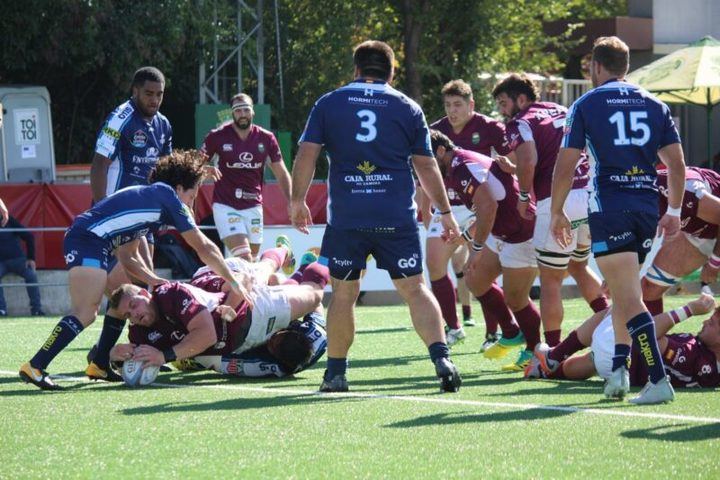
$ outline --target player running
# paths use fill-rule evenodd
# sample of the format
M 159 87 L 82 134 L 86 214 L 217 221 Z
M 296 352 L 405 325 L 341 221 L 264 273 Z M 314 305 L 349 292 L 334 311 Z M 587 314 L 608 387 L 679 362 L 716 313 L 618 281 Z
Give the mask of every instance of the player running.
M 594 43 L 591 69 L 594 88 L 576 101 L 568 113 L 563 144 L 554 172 L 552 190 L 552 232 L 559 244 L 566 248 L 571 241 L 571 223 L 564 211 L 577 163 L 586 147 L 590 155 L 591 194 L 589 204 L 589 221 L 593 253 L 613 298 L 613 323 L 615 339 L 612 373 L 605 387 L 605 396 L 623 398 L 629 390 L 627 362 L 632 341 L 641 353 L 650 375 L 648 386 L 632 403 L 660 403 L 674 400 L 674 392 L 665 372 L 655 333 L 654 323 L 643 303 L 639 275 L 640 267 L 650 249 L 658 227 L 669 241 L 678 234 L 685 173 L 685 164 L 679 137 L 668 107 L 646 91 L 623 80 L 629 67 L 629 48 L 618 37 L 600 37 Z M 658 157 L 668 168 L 668 209 L 658 224 L 658 197 L 655 164 Z

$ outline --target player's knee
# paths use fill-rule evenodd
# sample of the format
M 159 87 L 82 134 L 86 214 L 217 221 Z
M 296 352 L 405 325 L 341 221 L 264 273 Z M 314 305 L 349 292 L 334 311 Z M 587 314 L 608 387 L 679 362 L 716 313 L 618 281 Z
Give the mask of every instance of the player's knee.
M 665 289 L 672 287 L 679 281 L 679 277 L 659 268 L 654 263 L 648 270 L 643 279 L 646 282 L 642 282 L 648 287 L 644 287 L 643 290 L 652 288 L 652 285 Z
M 589 246 L 586 248 L 577 248 L 571 253 L 570 258 L 571 261 L 570 264 L 576 266 L 581 264 L 589 259 L 591 253 L 591 249 Z
M 570 259 L 570 255 L 563 253 L 553 252 L 545 250 L 536 249 L 537 261 L 539 267 L 560 271 L 564 271 L 567 269 Z

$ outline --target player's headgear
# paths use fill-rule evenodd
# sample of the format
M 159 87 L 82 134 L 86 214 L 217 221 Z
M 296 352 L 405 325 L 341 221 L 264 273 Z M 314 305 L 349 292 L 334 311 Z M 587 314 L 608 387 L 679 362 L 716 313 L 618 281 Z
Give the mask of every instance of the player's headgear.
M 616 36 L 609 36 L 605 37 L 600 37 L 595 40 L 592 53 L 592 60 L 601 65 L 610 73 L 619 76 L 623 76 L 627 73 L 629 66 L 629 48 L 626 43 Z
M 146 81 L 157 82 L 165 84 L 165 78 L 162 72 L 158 68 L 151 66 L 144 66 L 137 70 L 134 75 L 131 86 L 133 88 L 137 87 L 141 87 Z
M 252 108 L 254 104 L 252 98 L 248 95 L 244 93 L 238 93 L 232 97 L 230 101 L 231 109 L 235 109 L 237 107 L 248 107 Z
M 394 52 L 390 46 L 383 42 L 375 40 L 368 40 L 358 45 L 354 50 L 353 59 L 354 65 L 359 69 L 362 76 L 368 76 L 387 80 L 391 77 L 395 60 Z
M 312 343 L 295 327 L 299 326 L 299 322 L 293 320 L 288 328 L 280 330 L 272 335 L 268 342 L 268 349 L 284 370 L 288 373 L 293 373 L 302 365 L 308 362 L 312 354 Z
M 534 102 L 538 99 L 538 92 L 536 87 L 532 81 L 526 75 L 522 74 L 512 73 L 496 84 L 492 92 L 493 98 L 496 98 L 503 93 L 504 93 L 513 100 L 516 100 L 520 94 L 525 94 L 529 101 Z

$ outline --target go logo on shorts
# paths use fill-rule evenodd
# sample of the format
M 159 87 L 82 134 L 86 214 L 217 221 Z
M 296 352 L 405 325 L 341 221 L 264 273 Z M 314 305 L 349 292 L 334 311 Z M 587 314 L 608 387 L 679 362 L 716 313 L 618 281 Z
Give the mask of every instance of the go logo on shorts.
M 402 269 L 412 268 L 416 267 L 418 262 L 418 258 L 419 258 L 417 254 L 413 254 L 412 258 L 406 259 L 402 258 L 398 260 L 398 261 L 397 265 Z

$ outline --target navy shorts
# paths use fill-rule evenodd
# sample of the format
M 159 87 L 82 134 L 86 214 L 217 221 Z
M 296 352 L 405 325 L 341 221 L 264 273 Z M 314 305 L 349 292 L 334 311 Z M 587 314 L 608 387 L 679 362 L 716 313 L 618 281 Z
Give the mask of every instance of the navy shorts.
M 323 238 L 319 262 L 329 268 L 330 275 L 334 278 L 344 280 L 354 280 L 358 279 L 362 270 L 366 268 L 367 257 L 371 255 L 375 258 L 378 268 L 388 271 L 391 278 L 396 279 L 422 274 L 422 256 L 419 233 L 417 228 L 336 229 L 327 225 Z
M 110 271 L 110 260 L 114 259 L 109 242 L 85 231 L 75 231 L 71 229 L 65 234 L 63 245 L 65 262 L 68 270 L 77 266 L 93 267 Z
M 588 219 L 590 230 L 592 251 L 595 257 L 599 257 L 616 253 L 627 252 L 634 252 L 638 254 L 639 264 L 643 263 L 652 246 L 653 240 L 656 235 L 659 218 L 657 214 L 653 214 L 642 212 L 597 212 L 590 214 Z

